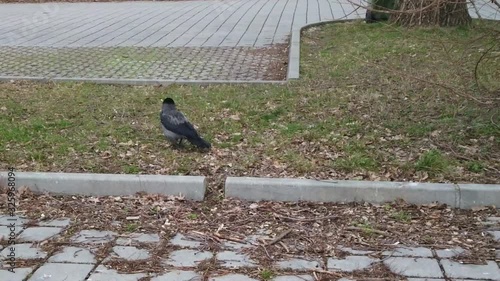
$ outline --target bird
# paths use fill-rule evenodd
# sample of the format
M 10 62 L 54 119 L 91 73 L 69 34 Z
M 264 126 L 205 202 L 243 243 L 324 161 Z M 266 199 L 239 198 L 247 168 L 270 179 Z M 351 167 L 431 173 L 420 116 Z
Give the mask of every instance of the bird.
M 181 146 L 183 140 L 185 139 L 197 147 L 203 149 L 211 149 L 211 144 L 202 138 L 200 137 L 198 133 L 194 127 L 188 120 L 183 113 L 177 110 L 175 102 L 172 98 L 167 97 L 163 100 L 161 113 L 160 114 L 160 119 L 164 135 L 175 147 Z

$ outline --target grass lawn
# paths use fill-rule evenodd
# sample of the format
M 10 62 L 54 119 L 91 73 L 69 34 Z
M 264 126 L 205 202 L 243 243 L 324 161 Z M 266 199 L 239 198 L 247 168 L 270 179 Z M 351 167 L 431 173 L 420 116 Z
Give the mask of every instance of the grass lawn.
M 114 86 L 73 83 L 52 84 L 16 83 L 0 83 L 0 170 L 12 166 L 22 171 L 177 174 L 204 175 L 211 177 L 214 186 L 226 176 L 301 177 L 328 179 L 412 180 L 416 181 L 500 183 L 500 61 L 498 39 L 488 35 L 487 28 L 500 28 L 488 23 L 477 24 L 469 29 L 421 29 L 409 30 L 378 24 L 369 25 L 359 22 L 312 27 L 303 33 L 301 56 L 301 79 L 287 85 L 241 85 L 144 87 Z M 200 133 L 214 145 L 212 151 L 204 154 L 191 149 L 173 150 L 163 136 L 159 124 L 160 101 L 167 96 L 174 98 L 178 106 L 199 129 Z M 480 87 L 475 84 L 474 68 L 479 58 L 492 46 L 491 52 L 485 56 L 478 68 Z

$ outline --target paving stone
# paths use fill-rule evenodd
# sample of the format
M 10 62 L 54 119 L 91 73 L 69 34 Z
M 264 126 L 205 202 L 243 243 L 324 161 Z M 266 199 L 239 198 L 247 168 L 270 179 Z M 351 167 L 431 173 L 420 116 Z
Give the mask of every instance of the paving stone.
M 158 234 L 151 234 L 137 233 L 133 233 L 125 237 L 121 237 L 117 239 L 116 244 L 119 245 L 129 245 L 135 243 L 158 243 L 160 242 L 160 238 Z
M 0 226 L 0 240 L 8 240 L 11 234 L 11 228 L 12 227 L 6 226 Z M 22 227 L 16 227 L 12 229 L 13 232 L 12 233 L 14 236 L 20 233 L 23 229 Z
M 396 257 L 391 257 L 383 261 L 384 263 L 393 273 L 409 277 L 418 277 L 439 278 L 443 278 L 443 276 L 437 260 L 433 259 L 425 258 L 418 258 Z
M 254 279 L 244 275 L 238 274 L 231 274 L 229 275 L 214 277 L 209 278 L 209 281 L 259 281 L 256 279 Z
M 400 257 L 406 256 L 413 257 L 432 257 L 433 255 L 431 250 L 427 248 L 421 247 L 415 247 L 417 248 L 409 247 L 399 247 L 401 248 L 397 248 L 392 251 L 384 251 L 381 255 Z
M 407 281 L 446 281 L 445 279 L 441 279 L 425 278 L 408 278 Z M 460 281 L 464 281 L 466 280 L 462 280 Z
M 373 253 L 373 251 L 361 250 L 357 250 L 347 247 L 339 246 L 336 248 L 342 251 L 346 252 L 353 255 L 365 255 Z
M 219 252 L 216 256 L 217 260 L 222 262 L 222 266 L 225 267 L 229 268 L 250 267 L 254 267 L 256 266 L 255 261 L 251 260 L 249 256 L 245 254 L 233 252 L 231 251 L 222 251 L 224 252 Z
M 17 244 L 14 246 L 15 250 L 15 255 L 16 259 L 36 259 L 45 258 L 47 255 L 47 253 L 36 247 L 35 247 L 30 243 L 24 243 L 22 244 Z M 7 247 L 2 250 L 1 255 L 3 259 L 7 258 L 10 253 L 10 248 L 12 247 Z
M 500 241 L 500 231 L 488 231 L 489 234 L 492 235 L 494 240 L 498 242 Z
M 197 266 L 197 264 L 204 260 L 212 258 L 213 254 L 209 252 L 192 250 L 179 250 L 171 253 L 169 257 L 166 261 L 166 264 L 178 267 L 192 267 Z
M 201 242 L 194 240 L 180 233 L 176 234 L 170 241 L 170 244 L 182 247 L 197 248 L 201 246 L 202 244 Z
M 273 281 L 314 281 L 314 279 L 312 276 L 306 275 L 286 275 L 282 276 L 278 276 L 271 280 Z
M 328 258 L 328 269 L 333 270 L 337 270 L 347 272 L 351 272 L 357 270 L 361 270 L 365 269 L 369 267 L 374 263 L 380 260 L 364 256 L 348 256 L 343 259 L 338 259 Z
M 15 268 L 13 272 L 6 270 L 0 270 L 0 280 L 13 281 L 22 281 L 31 273 L 33 269 L 31 268 Z
M 67 227 L 70 225 L 71 221 L 69 218 L 61 218 L 57 219 L 49 221 L 43 221 L 38 223 L 38 225 L 43 226 L 62 227 Z
M 289 260 L 281 261 L 277 263 L 278 267 L 285 269 L 302 270 L 306 269 L 308 270 L 321 268 L 320 262 L 301 259 L 291 259 Z
M 91 253 L 88 249 L 76 247 L 65 247 L 62 251 L 56 254 L 49 258 L 48 262 L 61 263 L 82 263 L 95 264 L 96 262 L 95 255 Z
M 449 260 L 441 260 L 441 263 L 444 269 L 447 276 L 451 278 L 483 279 L 496 280 L 500 280 L 500 270 L 497 264 L 493 261 L 487 261 L 487 265 L 462 264 Z
M 3 216 L 0 216 L 0 225 L 9 226 L 13 224 L 14 224 L 17 226 L 21 226 L 29 221 L 29 220 L 23 217 L 17 216 L 13 216 L 13 217 L 5 215 L 1 215 Z
M 31 227 L 26 229 L 22 232 L 18 238 L 20 242 L 38 242 L 46 240 L 58 234 L 63 230 L 62 228 L 54 227 Z
M 193 271 L 180 271 L 176 270 L 178 271 L 172 271 L 168 273 L 152 278 L 151 281 L 202 281 L 202 276 Z
M 84 281 L 86 277 L 91 271 L 95 265 L 85 264 L 80 264 L 58 263 L 46 263 L 36 270 L 33 274 L 27 281 L 38 281 L 42 280 L 59 281 Z
M 90 244 L 99 244 L 111 242 L 115 237 L 117 233 L 109 231 L 87 230 L 83 230 L 71 237 L 71 242 L 75 243 Z
M 142 278 L 147 276 L 148 275 L 143 273 L 129 274 L 121 274 L 119 273 L 115 270 L 106 268 L 105 266 L 101 265 L 99 265 L 96 269 L 90 276 L 88 280 L 89 281 L 137 281 Z
M 142 260 L 150 258 L 150 255 L 148 251 L 144 249 L 139 249 L 135 247 L 131 246 L 116 246 L 112 248 L 115 255 L 116 253 L 116 257 L 132 261 Z
M 463 248 L 459 247 L 454 247 L 456 248 L 444 249 L 436 250 L 436 253 L 439 258 L 449 258 L 460 255 L 461 254 L 465 252 L 465 251 Z

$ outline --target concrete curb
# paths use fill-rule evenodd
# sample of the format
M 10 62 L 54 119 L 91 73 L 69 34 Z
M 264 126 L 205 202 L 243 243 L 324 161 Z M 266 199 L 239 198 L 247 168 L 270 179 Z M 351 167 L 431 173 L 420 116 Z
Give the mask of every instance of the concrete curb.
M 225 191 L 226 197 L 254 201 L 266 200 L 273 201 L 302 201 L 325 202 L 365 202 L 381 204 L 387 202 L 402 199 L 409 203 L 418 204 L 427 204 L 436 202 L 446 204 L 454 208 L 468 209 L 481 206 L 494 206 L 500 209 L 500 184 L 449 184 L 402 182 L 358 181 L 341 180 L 337 181 L 325 181 L 302 179 L 288 179 L 239 177 L 227 177 L 225 185 Z
M 316 22 L 308 24 L 303 26 L 298 29 L 293 30 L 290 38 L 289 49 L 289 54 L 287 74 L 287 82 L 291 80 L 295 80 L 299 78 L 300 74 L 300 52 L 301 34 L 304 29 L 333 23 L 340 23 L 356 21 L 363 21 L 362 17 L 355 19 L 344 19 L 325 21 Z
M 100 78 L 63 78 L 25 77 L 19 76 L 21 77 L 0 76 L 0 82 L 21 81 L 27 81 L 47 83 L 54 82 L 75 82 L 99 84 L 120 85 L 131 85 L 135 86 L 146 85 L 169 85 L 173 84 L 184 85 L 198 85 L 203 86 L 223 84 L 225 85 L 238 84 L 287 84 L 286 80 L 281 81 L 267 80 L 191 80 L 168 80 L 146 79 L 122 79 Z
M 39 193 L 48 192 L 55 195 L 75 195 L 98 196 L 114 196 L 133 195 L 138 192 L 144 192 L 153 194 L 174 195 L 182 194 L 187 199 L 199 201 L 204 199 L 206 188 L 206 178 L 203 176 L 174 176 L 152 175 L 98 174 L 62 173 L 47 173 L 15 172 L 15 186 L 18 188 L 24 186 L 28 186 L 32 192 Z M 2 171 L 0 174 L 0 186 L 7 186 L 8 178 L 8 172 Z

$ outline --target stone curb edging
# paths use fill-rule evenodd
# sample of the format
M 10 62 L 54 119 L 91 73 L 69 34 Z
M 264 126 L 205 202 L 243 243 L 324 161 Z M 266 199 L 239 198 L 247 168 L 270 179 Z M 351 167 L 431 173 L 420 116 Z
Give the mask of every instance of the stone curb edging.
M 197 85 L 204 86 L 222 84 L 226 85 L 237 84 L 287 84 L 286 80 L 281 81 L 279 80 L 206 80 L 172 80 L 150 79 L 123 79 L 101 78 L 63 78 L 25 77 L 19 76 L 21 77 L 0 76 L 0 82 L 21 81 L 26 81 L 47 83 L 52 82 L 76 82 L 100 84 L 118 85 L 130 85 L 134 86 L 149 85 L 162 85 L 164 86 L 173 84 L 184 85 Z
M 152 175 L 101 174 L 59 173 L 47 173 L 15 172 L 15 186 L 18 188 L 24 186 L 28 186 L 32 192 L 39 193 L 47 192 L 57 195 L 75 195 L 98 196 L 116 196 L 133 195 L 138 192 L 144 192 L 154 194 L 173 195 L 175 196 L 182 195 L 187 199 L 200 201 L 204 199 L 207 184 L 205 176 L 176 176 Z M 8 178 L 8 172 L 0 171 L 0 186 L 7 186 Z
M 293 30 L 291 35 L 289 44 L 288 61 L 287 77 L 286 82 L 293 80 L 297 80 L 300 75 L 300 52 L 301 34 L 305 29 L 310 28 L 316 26 L 320 26 L 333 23 L 341 23 L 357 21 L 362 21 L 362 18 L 355 19 L 342 19 L 316 22 L 308 24 L 303 26 L 298 29 Z
M 304 179 L 290 179 L 239 177 L 227 177 L 225 185 L 225 197 L 254 201 L 268 200 L 273 201 L 302 201 L 325 202 L 364 202 L 380 204 L 400 199 L 413 204 L 428 204 L 436 202 L 446 204 L 452 208 L 469 209 L 473 207 L 492 206 L 500 208 L 500 184 L 449 184 L 405 182 L 357 181 L 344 180 L 332 181 L 324 181 Z

